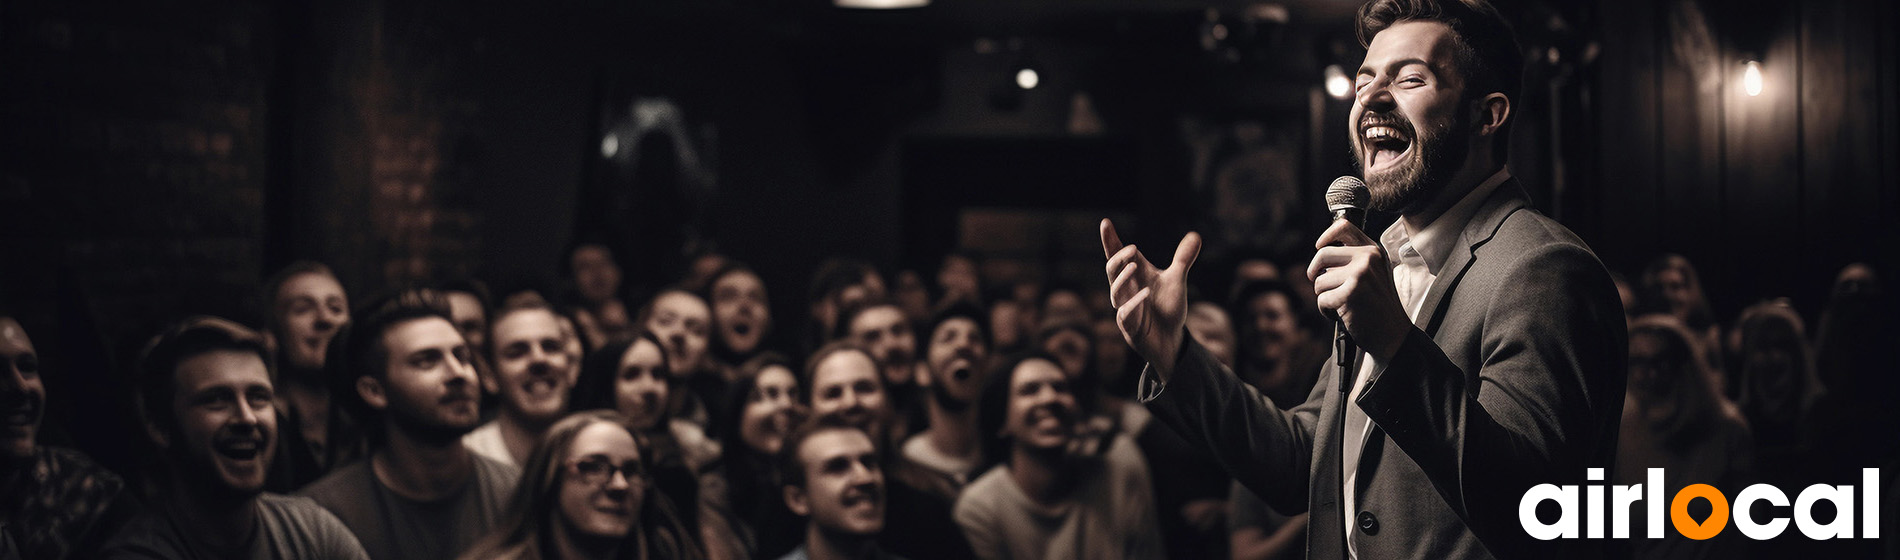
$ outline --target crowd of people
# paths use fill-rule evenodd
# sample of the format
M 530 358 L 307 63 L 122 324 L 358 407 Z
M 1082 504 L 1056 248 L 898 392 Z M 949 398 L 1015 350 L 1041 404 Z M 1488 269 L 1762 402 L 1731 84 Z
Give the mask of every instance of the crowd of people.
M 582 244 L 567 254 L 564 289 L 494 294 L 471 279 L 395 288 L 361 303 L 324 264 L 300 261 L 261 285 L 266 316 L 255 327 L 207 315 L 184 318 L 151 339 L 134 365 L 140 434 L 158 453 L 154 472 L 110 472 L 72 449 L 40 442 L 47 392 L 29 326 L 0 311 L 4 462 L 0 466 L 0 558 L 708 558 L 1009 558 L 1295 558 L 1303 553 L 1306 515 L 1276 512 L 1131 399 L 1141 364 L 1126 348 L 1103 290 L 1028 283 L 984 287 L 977 257 L 960 253 L 944 256 L 933 283 L 911 270 L 886 278 L 868 263 L 838 258 L 816 266 L 804 328 L 786 333 L 767 296 L 785 297 L 750 268 L 725 256 L 702 257 L 676 285 L 639 296 L 622 287 L 622 263 L 606 244 Z M 1894 460 L 1894 444 L 1847 438 L 1853 426 L 1892 425 L 1890 407 L 1844 388 L 1877 371 L 1890 332 L 1883 292 L 1870 267 L 1844 269 L 1818 322 L 1809 324 L 1784 301 L 1764 301 L 1725 323 L 1713 316 L 1690 261 L 1670 254 L 1620 286 L 1629 315 L 1629 378 L 1614 480 L 1641 483 L 1646 467 L 1667 467 L 1672 489 L 1701 481 L 1729 489 L 1760 481 L 1798 486 Z M 1192 336 L 1266 399 L 1288 409 L 1308 399 L 1329 348 L 1331 323 L 1320 318 L 1305 274 L 1259 258 L 1236 264 L 1224 293 L 1195 296 L 1185 325 Z M 1741 543 L 1633 540 L 1638 556 L 1674 557 Z

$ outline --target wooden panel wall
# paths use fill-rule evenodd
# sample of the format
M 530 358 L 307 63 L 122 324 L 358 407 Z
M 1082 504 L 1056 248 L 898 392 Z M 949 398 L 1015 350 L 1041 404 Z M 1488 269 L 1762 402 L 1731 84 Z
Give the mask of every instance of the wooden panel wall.
M 1704 14 L 1705 9 L 1739 9 L 1728 5 L 1687 0 L 1603 0 L 1596 15 L 1601 56 L 1595 65 L 1597 201 L 1602 210 L 1578 226 L 1610 266 L 1636 280 L 1645 261 L 1665 251 L 1683 253 L 1698 265 L 1718 316 L 1727 321 L 1742 307 L 1768 297 L 1790 297 L 1810 321 L 1817 316 L 1834 275 L 1843 265 L 1861 260 L 1876 265 L 1890 287 L 1900 280 L 1900 177 L 1894 137 L 1899 96 L 1895 88 L 1896 7 L 1884 0 L 1817 0 L 1753 3 L 1762 24 L 1751 32 L 1730 14 Z M 1759 96 L 1747 96 L 1741 85 L 1745 60 L 1760 60 L 1765 84 Z

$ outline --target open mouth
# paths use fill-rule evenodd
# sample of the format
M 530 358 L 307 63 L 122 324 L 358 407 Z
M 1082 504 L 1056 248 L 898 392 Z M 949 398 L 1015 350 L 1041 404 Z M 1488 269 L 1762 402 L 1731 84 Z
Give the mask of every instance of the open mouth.
M 32 425 L 38 417 L 38 407 L 35 403 L 28 401 L 12 407 L 8 407 L 4 412 L 0 412 L 0 425 L 15 427 Z
M 742 322 L 736 322 L 731 325 L 731 329 L 734 334 L 741 337 L 749 335 L 753 331 L 753 327 L 751 324 Z
M 249 461 L 258 457 L 264 445 L 262 440 L 251 438 L 242 438 L 222 441 L 214 445 L 214 451 L 227 458 L 240 461 Z
M 973 368 L 966 364 L 958 364 L 952 368 L 951 375 L 953 379 L 960 382 L 969 380 L 974 374 Z
M 532 378 L 521 386 L 522 392 L 531 398 L 542 399 L 549 398 L 556 395 L 558 391 L 558 384 L 551 376 L 545 377 Z
M 870 507 L 876 507 L 879 503 L 877 490 L 872 489 L 849 491 L 842 496 L 841 503 L 845 508 Z
M 1367 119 L 1360 129 L 1361 138 L 1364 149 L 1364 163 L 1368 172 L 1389 167 L 1408 154 L 1415 138 L 1402 126 L 1386 123 L 1384 119 Z

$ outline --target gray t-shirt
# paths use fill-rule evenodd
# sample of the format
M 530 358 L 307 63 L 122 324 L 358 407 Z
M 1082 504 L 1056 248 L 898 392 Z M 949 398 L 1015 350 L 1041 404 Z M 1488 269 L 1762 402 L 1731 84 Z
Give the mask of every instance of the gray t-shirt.
M 1082 478 L 1060 504 L 1046 505 L 1035 502 L 1016 484 L 1005 464 L 995 467 L 966 486 L 955 505 L 954 516 L 978 558 L 986 560 L 1093 559 L 1143 559 L 1163 557 L 1165 551 L 1157 521 L 1148 468 L 1134 443 L 1126 435 L 1117 435 L 1101 461 L 1073 474 Z
M 308 498 L 265 493 L 257 498 L 257 538 L 252 540 L 249 554 L 242 557 L 257 560 L 365 560 L 369 558 L 354 536 L 337 518 Z M 158 559 L 173 560 L 225 560 L 228 556 L 208 549 L 197 537 L 186 532 L 161 511 L 148 511 L 136 517 L 104 546 L 100 557 L 110 560 Z
M 338 470 L 304 488 L 301 492 L 335 515 L 353 532 L 373 560 L 452 560 L 473 543 L 491 532 L 506 516 L 509 500 L 520 477 L 517 469 L 480 455 L 470 453 L 475 462 L 474 475 L 463 489 L 443 499 L 427 502 L 414 501 L 395 494 L 375 478 L 367 459 Z

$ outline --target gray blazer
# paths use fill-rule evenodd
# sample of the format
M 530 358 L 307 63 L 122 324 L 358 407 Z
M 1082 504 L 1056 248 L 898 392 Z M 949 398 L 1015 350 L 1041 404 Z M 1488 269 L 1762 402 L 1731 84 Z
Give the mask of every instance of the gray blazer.
M 1342 410 L 1335 361 L 1329 359 L 1306 403 L 1287 411 L 1280 409 L 1236 377 L 1190 337 L 1169 382 L 1161 386 L 1151 369 L 1142 373 L 1142 399 L 1158 419 L 1215 456 L 1235 478 L 1284 514 L 1310 511 L 1308 558 L 1345 558 L 1342 515 L 1351 515 L 1359 559 L 1611 557 L 1620 546 L 1607 540 L 1535 540 L 1519 525 L 1518 504 L 1524 492 L 1537 484 L 1584 484 L 1587 467 L 1612 468 L 1626 379 L 1627 335 L 1619 297 L 1607 272 L 1588 247 L 1563 226 L 1528 207 L 1528 198 L 1514 179 L 1499 186 L 1467 223 L 1454 250 L 1426 295 L 1413 329 L 1392 360 L 1372 376 L 1357 402 L 1372 424 L 1356 469 L 1357 512 L 1342 512 L 1336 415 Z

